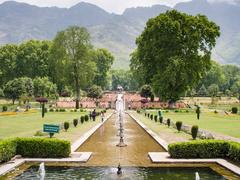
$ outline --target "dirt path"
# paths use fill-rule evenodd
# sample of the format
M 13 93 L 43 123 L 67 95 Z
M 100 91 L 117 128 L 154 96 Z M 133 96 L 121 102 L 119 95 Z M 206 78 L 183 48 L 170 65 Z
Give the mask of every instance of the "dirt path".
M 116 118 L 116 113 L 84 143 L 78 150 L 82 152 L 93 152 L 93 154 L 89 161 L 85 165 L 98 166 L 116 166 L 120 162 L 124 166 L 147 166 L 152 164 L 148 156 L 148 152 L 161 152 L 165 150 L 153 139 L 132 119 L 126 114 L 124 114 L 124 141 L 128 146 L 120 148 L 115 145 L 119 143 L 119 136 L 117 136 L 119 124 Z

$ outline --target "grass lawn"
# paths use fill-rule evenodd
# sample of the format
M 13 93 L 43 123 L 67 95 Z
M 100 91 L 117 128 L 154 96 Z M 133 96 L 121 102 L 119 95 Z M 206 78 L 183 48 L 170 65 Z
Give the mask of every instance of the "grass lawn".
M 197 117 L 195 113 L 180 113 L 170 112 L 168 113 L 164 113 L 164 118 L 169 118 L 175 122 L 177 121 L 181 121 L 186 124 L 191 125 L 198 125 L 200 129 L 203 129 L 218 133 L 219 133 L 235 137 L 240 138 L 240 115 L 226 115 L 222 113 L 214 114 L 216 113 L 207 112 L 201 113 L 200 118 L 200 120 L 197 120 Z M 157 112 L 158 111 L 153 112 L 156 114 Z
M 143 113 L 141 114 L 135 113 L 137 112 L 132 111 L 131 114 L 133 115 L 139 120 L 143 123 L 149 128 L 156 133 L 164 140 L 169 143 L 182 142 L 183 142 L 187 141 L 192 140 L 192 136 L 183 132 L 177 132 L 177 130 L 171 127 L 169 129 L 166 125 L 160 124 L 160 121 L 156 122 L 153 120 L 148 119 L 150 118 L 145 117 Z
M 13 137 L 32 137 L 38 130 L 42 130 L 43 126 L 43 124 L 47 123 L 52 124 L 58 124 L 62 123 L 66 121 L 72 122 L 74 118 L 80 118 L 81 115 L 86 114 L 86 112 L 48 112 L 44 118 L 42 120 L 41 116 L 41 112 L 36 112 L 38 113 L 22 114 L 6 116 L 0 116 L 0 139 L 3 139 Z M 74 128 L 70 127 L 69 132 L 75 133 L 79 130 L 83 131 L 88 129 L 92 127 L 96 122 L 88 122 L 78 128 L 72 129 Z M 56 136 L 57 137 L 61 137 L 68 134 L 64 132 Z

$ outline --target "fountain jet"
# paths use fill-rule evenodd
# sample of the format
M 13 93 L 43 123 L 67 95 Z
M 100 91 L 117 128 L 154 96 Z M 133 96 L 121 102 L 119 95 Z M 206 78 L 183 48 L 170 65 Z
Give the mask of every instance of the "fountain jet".
M 42 162 L 39 167 L 39 170 L 38 171 L 40 180 L 44 180 L 45 178 L 45 166 L 44 162 Z

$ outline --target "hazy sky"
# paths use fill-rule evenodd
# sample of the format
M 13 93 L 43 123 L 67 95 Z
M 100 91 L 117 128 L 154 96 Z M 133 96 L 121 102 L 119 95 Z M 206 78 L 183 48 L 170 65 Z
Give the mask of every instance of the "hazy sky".
M 24 2 L 40 6 L 51 6 L 66 7 L 70 7 L 77 3 L 82 1 L 91 3 L 99 6 L 106 10 L 106 11 L 111 12 L 118 13 L 118 14 L 123 12 L 126 8 L 132 7 L 143 6 L 150 6 L 156 4 L 163 4 L 167 5 L 172 6 L 179 2 L 190 1 L 188 0 L 15 0 L 19 2 Z M 0 4 L 1 3 L 7 0 L 0 0 Z

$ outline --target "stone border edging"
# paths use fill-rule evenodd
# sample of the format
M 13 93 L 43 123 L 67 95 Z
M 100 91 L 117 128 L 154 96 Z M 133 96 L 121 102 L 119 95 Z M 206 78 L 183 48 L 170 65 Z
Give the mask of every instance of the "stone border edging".
M 106 118 L 103 122 L 98 124 L 85 133 L 76 141 L 71 145 L 71 151 L 72 153 L 76 151 L 89 137 L 95 133 L 97 129 L 101 127 L 114 113 L 114 112 L 112 113 L 106 117 Z
M 165 152 L 149 152 L 148 155 L 153 163 L 215 163 L 223 167 L 240 176 L 240 168 L 237 166 L 223 159 L 188 159 L 174 159 L 170 158 L 170 157 L 169 153 Z
M 136 120 L 134 121 L 138 123 L 137 124 L 145 130 L 155 141 L 159 144 L 167 151 L 168 151 L 168 143 L 164 140 L 162 139 L 154 132 L 141 122 L 134 116 L 128 112 L 125 112 L 134 120 Z

